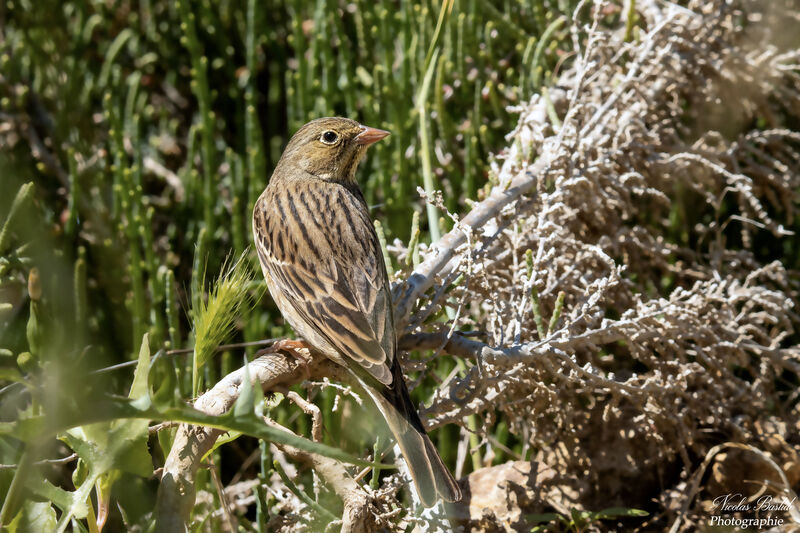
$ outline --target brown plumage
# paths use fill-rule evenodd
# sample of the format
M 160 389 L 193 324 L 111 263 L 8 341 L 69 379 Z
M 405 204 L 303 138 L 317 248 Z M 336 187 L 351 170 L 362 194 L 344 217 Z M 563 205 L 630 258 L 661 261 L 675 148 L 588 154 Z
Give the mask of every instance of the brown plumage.
M 430 507 L 440 497 L 449 502 L 461 499 L 460 490 L 426 433 L 408 393 L 396 354 L 397 346 L 389 284 L 381 249 L 366 205 L 355 178 L 355 171 L 368 146 L 390 134 L 343 118 L 321 118 L 306 124 L 291 139 L 275 169 L 269 184 L 255 204 L 253 222 L 256 248 L 271 295 L 286 319 L 298 335 L 314 348 L 352 372 L 375 402 L 395 437 L 406 460 L 423 504 Z

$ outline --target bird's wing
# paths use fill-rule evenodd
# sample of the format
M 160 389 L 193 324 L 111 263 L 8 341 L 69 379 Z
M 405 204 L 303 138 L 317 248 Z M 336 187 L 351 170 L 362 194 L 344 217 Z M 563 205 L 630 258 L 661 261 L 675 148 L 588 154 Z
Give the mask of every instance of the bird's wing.
M 395 353 L 395 336 L 388 279 L 380 246 L 360 193 L 332 183 L 298 183 L 292 182 L 274 191 L 257 202 L 254 214 L 257 238 L 256 245 L 262 265 L 267 269 L 275 289 L 281 292 L 298 317 L 342 354 L 365 369 L 370 375 L 385 385 L 391 385 L 393 377 L 390 369 Z

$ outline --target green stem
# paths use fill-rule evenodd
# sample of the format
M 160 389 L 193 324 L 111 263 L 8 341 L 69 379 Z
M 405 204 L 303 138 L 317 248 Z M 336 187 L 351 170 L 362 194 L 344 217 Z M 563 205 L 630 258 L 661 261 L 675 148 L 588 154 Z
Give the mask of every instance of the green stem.
M 28 182 L 20 187 L 13 201 L 0 233 L 0 255 L 4 252 L 8 244 L 11 233 L 11 228 L 14 220 L 24 205 L 29 202 L 33 196 L 34 182 Z
M 7 526 L 18 510 L 19 505 L 23 490 L 25 480 L 27 479 L 31 467 L 33 463 L 33 454 L 29 448 L 23 452 L 11 483 L 5 497 L 5 500 L 0 511 L 0 528 L 5 528 L 2 526 Z
M 538 290 L 535 286 L 531 288 L 531 293 L 532 307 L 533 313 L 538 335 L 540 340 L 546 338 L 546 332 L 544 328 L 544 322 L 541 314 L 539 297 L 538 294 Z
M 541 66 L 542 56 L 546 47 L 554 33 L 565 23 L 566 19 L 563 15 L 552 22 L 541 36 L 540 40 L 537 44 L 531 69 L 533 70 L 533 85 L 536 90 L 541 87 L 541 76 L 543 72 L 543 67 Z
M 387 243 L 382 225 L 379 220 L 375 220 L 374 224 L 381 248 L 385 264 L 388 275 L 392 275 L 394 270 L 392 265 L 391 258 L 388 252 Z
M 74 283 L 74 298 L 75 318 L 76 332 L 81 333 L 85 332 L 88 328 L 89 315 L 88 310 L 87 279 L 87 269 L 86 250 L 83 246 L 78 248 L 78 258 L 75 263 L 73 285 Z
M 307 505 L 327 520 L 332 521 L 338 520 L 338 517 L 315 501 L 307 494 L 296 486 L 294 482 L 290 480 L 288 476 L 280 464 L 276 459 L 273 463 L 273 467 L 278 473 L 282 481 L 287 488 L 291 492 Z
M 417 267 L 420 261 L 419 250 L 418 248 L 420 235 L 419 222 L 420 215 L 418 211 L 414 211 L 412 217 L 411 234 L 407 252 L 406 263 L 407 266 L 411 265 L 415 268 Z
M 427 111 L 427 99 L 428 91 L 438 58 L 439 51 L 437 48 L 425 74 L 417 103 L 417 109 L 420 131 L 420 156 L 422 167 L 424 190 L 428 195 L 432 195 L 434 191 L 434 182 L 431 161 L 431 154 L 432 150 L 429 127 L 429 119 Z M 438 224 L 438 214 L 435 206 L 427 201 L 426 210 L 432 242 L 437 242 L 441 236 Z
M 480 440 L 477 432 L 478 424 L 476 414 L 468 415 L 467 424 L 470 433 L 469 435 L 470 453 L 473 471 L 477 471 L 483 467 L 482 459 L 480 453 Z
M 636 0 L 629 0 L 628 10 L 626 16 L 626 26 L 624 40 L 626 42 L 630 42 L 633 38 L 633 33 L 637 17 L 636 12 Z
M 372 490 L 377 490 L 379 483 L 380 467 L 373 467 L 370 482 L 370 486 Z M 381 450 L 380 445 L 381 439 L 379 434 L 376 438 L 373 448 L 373 462 L 377 463 L 379 460 L 379 455 Z
M 544 98 L 546 111 L 549 119 L 555 130 L 559 130 L 562 124 L 560 118 L 559 118 L 552 101 L 550 95 L 548 88 L 546 86 L 542 88 L 542 97 Z
M 78 226 L 77 222 L 78 216 L 77 207 L 79 198 L 81 193 L 80 188 L 80 182 L 77 169 L 76 155 L 74 149 L 69 149 L 67 153 L 70 187 L 67 206 L 68 216 L 64 229 L 65 234 L 70 238 L 74 238 Z
M 176 4 L 181 15 L 181 25 L 184 35 L 181 40 L 190 53 L 192 78 L 191 87 L 198 101 L 199 110 L 203 161 L 203 203 L 204 223 L 209 237 L 213 239 L 214 231 L 214 215 L 213 211 L 216 201 L 214 186 L 216 179 L 215 150 L 214 143 L 214 127 L 215 117 L 211 107 L 211 94 L 207 78 L 208 58 L 204 55 L 196 33 L 195 16 L 192 12 L 188 0 L 181 0 Z
M 565 297 L 565 292 L 561 290 L 558 294 L 557 298 L 551 318 L 548 327 L 547 335 L 550 336 L 555 329 L 562 313 Z

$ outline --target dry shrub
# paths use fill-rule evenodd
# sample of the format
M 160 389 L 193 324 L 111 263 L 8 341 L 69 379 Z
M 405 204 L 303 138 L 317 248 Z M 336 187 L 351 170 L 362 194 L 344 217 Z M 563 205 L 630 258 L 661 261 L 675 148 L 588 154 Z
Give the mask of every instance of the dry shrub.
M 761 263 L 758 247 L 788 237 L 800 195 L 800 133 L 783 128 L 779 119 L 800 113 L 799 50 L 782 51 L 769 44 L 770 28 L 785 15 L 773 2 L 689 2 L 688 10 L 665 2 L 638 2 L 641 33 L 626 43 L 624 28 L 611 32 L 572 21 L 576 60 L 549 92 L 520 107 L 518 125 L 508 136 L 509 148 L 497 156 L 493 192 L 455 225 L 453 238 L 421 252 L 425 263 L 397 290 L 400 316 L 413 309 L 407 328 L 417 342 L 475 362 L 465 377 L 450 377 L 425 413 L 435 425 L 463 422 L 466 416 L 480 412 L 478 434 L 490 435 L 497 414 L 504 413 L 514 434 L 525 437 L 536 461 L 560 473 L 558 497 L 542 491 L 538 507 L 598 509 L 618 505 L 658 510 L 648 527 L 690 527 L 706 515 L 695 496 L 709 483 L 739 482 L 739 491 L 757 493 L 741 482 L 749 472 L 732 451 L 708 460 L 717 466 L 712 477 L 698 467 L 715 445 L 732 441 L 766 451 L 797 491 L 798 477 L 800 346 L 796 343 L 798 276 L 780 261 Z M 486 331 L 485 343 L 463 338 L 427 319 L 445 303 L 457 310 L 456 329 Z M 764 460 L 749 448 L 736 451 L 764 470 Z M 547 331 L 560 292 L 564 294 L 563 313 Z M 792 490 L 776 474 L 770 489 L 777 495 Z M 581 2 L 578 8 L 602 12 L 600 3 Z M 537 295 L 542 339 L 538 332 L 532 288 Z M 397 241 L 391 248 L 402 258 L 408 251 Z M 440 290 L 463 275 L 455 290 Z M 450 261 L 439 260 L 444 249 L 454 253 Z M 419 370 L 424 366 L 409 360 L 408 369 Z

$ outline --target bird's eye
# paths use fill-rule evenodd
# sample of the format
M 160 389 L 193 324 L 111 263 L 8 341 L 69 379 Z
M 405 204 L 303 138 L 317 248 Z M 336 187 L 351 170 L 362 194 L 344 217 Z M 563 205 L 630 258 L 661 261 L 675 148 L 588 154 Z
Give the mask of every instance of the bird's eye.
M 333 131 L 326 131 L 321 135 L 320 139 L 323 143 L 328 144 L 333 144 L 337 141 L 338 135 Z

